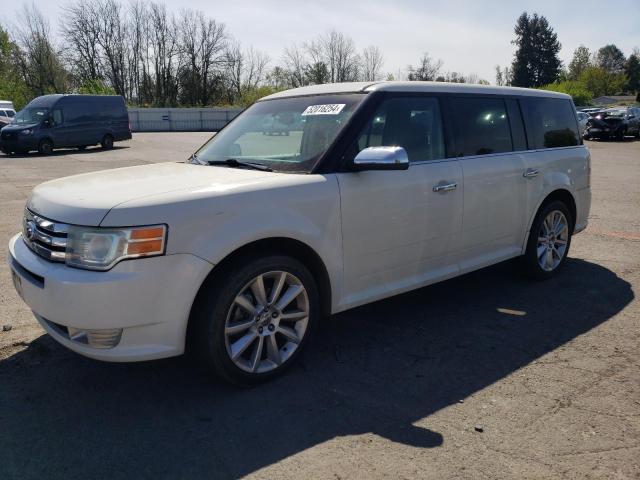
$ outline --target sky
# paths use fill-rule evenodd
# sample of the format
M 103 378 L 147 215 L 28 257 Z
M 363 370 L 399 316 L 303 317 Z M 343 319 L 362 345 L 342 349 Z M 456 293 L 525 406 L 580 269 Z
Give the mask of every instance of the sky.
M 516 19 L 524 11 L 546 16 L 562 44 L 561 59 L 567 66 L 575 49 L 582 43 L 592 51 L 613 42 L 628 56 L 634 47 L 640 47 L 640 0 L 595 1 L 589 0 L 483 1 L 461 0 L 452 1 L 410 0 L 318 0 L 313 2 L 302 0 L 182 0 L 165 2 L 170 10 L 177 11 L 181 8 L 198 9 L 227 26 L 229 32 L 246 47 L 251 45 L 269 54 L 271 67 L 282 63 L 282 51 L 286 46 L 307 41 L 328 30 L 335 29 L 352 37 L 359 51 L 372 44 L 382 49 L 385 60 L 383 71 L 395 74 L 418 61 L 423 52 L 443 61 L 443 71 L 454 71 L 465 74 L 474 73 L 493 83 L 496 65 L 510 65 L 515 49 L 511 43 Z M 36 0 L 35 4 L 44 12 L 56 32 L 61 9 L 70 0 Z M 1 21 L 6 26 L 18 20 L 16 14 L 23 2 L 3 2 Z

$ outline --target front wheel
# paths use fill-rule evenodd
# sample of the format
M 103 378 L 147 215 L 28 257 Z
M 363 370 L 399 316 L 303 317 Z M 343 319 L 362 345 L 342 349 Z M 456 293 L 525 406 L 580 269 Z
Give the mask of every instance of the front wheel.
M 525 269 L 529 276 L 538 279 L 546 279 L 554 276 L 564 263 L 568 254 L 571 241 L 573 222 L 571 215 L 565 203 L 558 201 L 552 201 L 541 208 L 536 216 L 531 229 L 524 258 Z
M 315 329 L 319 314 L 319 297 L 317 287 L 309 270 L 297 260 L 287 256 L 270 255 L 249 260 L 226 270 L 223 280 L 216 279 L 204 285 L 193 318 L 195 322 L 194 340 L 201 356 L 218 376 L 232 383 L 240 385 L 250 385 L 276 377 L 286 370 L 300 353 Z

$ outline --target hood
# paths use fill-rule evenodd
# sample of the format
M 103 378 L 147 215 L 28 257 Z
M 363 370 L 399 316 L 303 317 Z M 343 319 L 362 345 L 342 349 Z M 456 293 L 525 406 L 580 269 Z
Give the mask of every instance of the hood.
M 161 163 L 102 171 L 62 178 L 41 184 L 34 189 L 27 204 L 29 209 L 51 220 L 71 224 L 90 226 L 98 226 L 110 210 L 119 204 L 149 196 L 157 196 L 164 193 L 195 190 L 207 187 L 214 191 L 233 191 L 258 182 L 270 175 L 280 175 L 262 171 L 180 163 Z
M 1 131 L 8 133 L 14 132 L 18 132 L 26 129 L 30 129 L 35 127 L 39 124 L 35 123 L 29 124 L 21 124 L 19 125 L 10 123 L 3 127 Z

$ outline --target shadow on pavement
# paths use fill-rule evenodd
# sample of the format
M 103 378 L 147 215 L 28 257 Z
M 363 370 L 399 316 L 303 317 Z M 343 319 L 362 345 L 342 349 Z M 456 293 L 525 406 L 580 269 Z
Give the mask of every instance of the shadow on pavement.
M 209 380 L 204 373 L 184 358 L 137 364 L 108 364 L 85 359 L 64 349 L 44 335 L 23 351 L 0 363 L 0 478 L 230 478 L 245 475 L 338 436 L 372 433 L 418 448 L 436 448 L 444 442 L 441 434 L 411 424 L 488 386 L 611 318 L 635 298 L 629 284 L 602 266 L 572 258 L 560 276 L 544 283 L 530 282 L 513 274 L 508 263 L 334 316 L 328 320 L 300 364 L 279 380 L 253 389 L 240 390 Z M 518 315 L 498 312 L 500 308 L 526 313 Z
M 109 150 L 104 150 L 101 146 L 97 145 L 98 146 L 90 146 L 82 150 L 75 148 L 67 148 L 57 149 L 48 155 L 42 155 L 34 151 L 27 153 L 13 153 L 10 155 L 0 154 L 0 159 L 5 158 L 13 159 L 28 158 L 40 158 L 44 159 L 48 158 L 52 158 L 60 156 L 64 156 L 70 154 L 80 155 L 101 152 L 107 152 L 115 150 L 132 148 L 127 145 L 115 145 Z

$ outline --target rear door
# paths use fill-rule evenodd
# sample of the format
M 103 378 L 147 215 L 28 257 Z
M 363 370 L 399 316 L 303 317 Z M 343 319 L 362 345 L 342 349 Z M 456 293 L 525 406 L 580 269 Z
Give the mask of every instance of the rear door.
M 345 308 L 390 295 L 455 275 L 458 271 L 455 253 L 462 226 L 462 171 L 458 160 L 446 157 L 440 101 L 437 97 L 421 96 L 386 97 L 357 137 L 351 156 L 369 146 L 401 146 L 406 149 L 411 164 L 407 171 L 381 171 L 347 172 L 338 174 L 341 196 L 344 267 L 344 299 L 342 303 Z
M 469 271 L 518 255 L 521 251 L 526 219 L 525 163 L 523 153 L 514 150 L 526 150 L 522 121 L 511 100 L 493 96 L 456 96 L 448 98 L 448 109 L 452 122 L 455 154 L 461 163 L 464 180 L 464 201 L 460 255 L 460 268 L 462 272 Z

